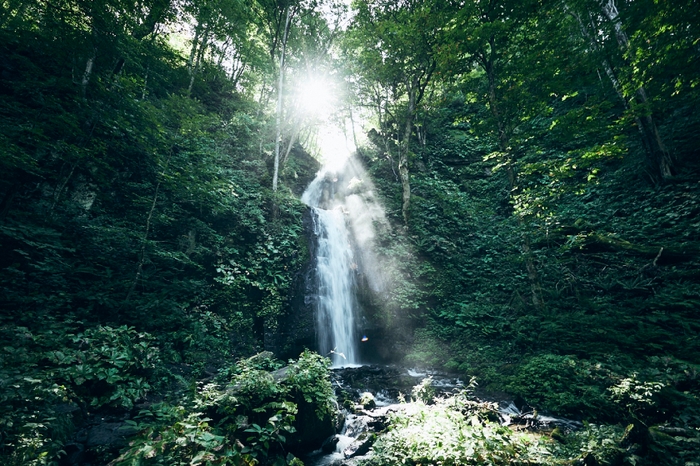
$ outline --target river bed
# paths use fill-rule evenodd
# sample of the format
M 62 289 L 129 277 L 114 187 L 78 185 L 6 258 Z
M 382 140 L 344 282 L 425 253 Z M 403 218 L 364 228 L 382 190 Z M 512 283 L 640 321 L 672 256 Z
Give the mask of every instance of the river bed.
M 430 387 L 436 397 L 447 397 L 470 389 L 459 376 L 446 373 L 393 366 L 364 365 L 357 367 L 345 367 L 332 370 L 332 381 L 341 410 L 341 425 L 337 434 L 326 440 L 322 448 L 314 451 L 303 458 L 305 466 L 355 466 L 371 454 L 371 446 L 388 424 L 390 415 L 407 408 L 414 388 L 421 384 Z M 577 421 L 538 414 L 527 407 L 519 407 L 511 400 L 501 400 L 483 399 L 473 396 L 475 402 L 487 404 L 496 414 L 501 425 L 537 431 L 550 430 L 556 427 L 569 431 L 579 429 L 584 426 Z

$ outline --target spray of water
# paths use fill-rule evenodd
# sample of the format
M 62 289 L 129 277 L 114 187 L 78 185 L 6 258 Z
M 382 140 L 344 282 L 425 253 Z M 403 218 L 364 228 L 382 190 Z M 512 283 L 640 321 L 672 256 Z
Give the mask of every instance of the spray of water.
M 361 323 L 356 296 L 357 277 L 365 275 L 374 291 L 380 291 L 383 283 L 374 255 L 375 226 L 386 223 L 383 211 L 375 200 L 371 184 L 366 180 L 366 175 L 360 164 L 353 158 L 348 158 L 341 165 L 335 161 L 321 170 L 302 196 L 302 201 L 312 207 L 315 233 L 317 239 L 316 258 L 317 304 L 316 327 L 320 354 L 329 355 L 335 367 L 361 364 L 359 345 L 368 338 L 361 332 Z
M 356 324 L 356 306 L 354 296 L 354 282 L 352 272 L 353 255 L 350 246 L 344 215 L 340 208 L 330 210 L 316 209 L 314 221 L 315 232 L 318 238 L 317 257 L 318 299 L 317 322 L 320 349 L 322 353 L 333 354 L 334 365 L 349 365 L 358 364 L 358 340 Z

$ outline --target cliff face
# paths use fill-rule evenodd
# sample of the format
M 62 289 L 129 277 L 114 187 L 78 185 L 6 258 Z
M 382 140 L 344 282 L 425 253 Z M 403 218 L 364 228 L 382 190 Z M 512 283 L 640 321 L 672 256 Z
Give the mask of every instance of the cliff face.
M 315 271 L 317 245 L 313 225 L 311 209 L 307 209 L 304 213 L 302 219 L 304 230 L 304 238 L 307 246 L 308 256 L 306 263 L 294 278 L 284 315 L 280 317 L 276 328 L 265 328 L 265 350 L 271 351 L 283 360 L 298 356 L 305 348 L 316 350 L 317 346 L 315 324 L 316 294 L 317 283 Z

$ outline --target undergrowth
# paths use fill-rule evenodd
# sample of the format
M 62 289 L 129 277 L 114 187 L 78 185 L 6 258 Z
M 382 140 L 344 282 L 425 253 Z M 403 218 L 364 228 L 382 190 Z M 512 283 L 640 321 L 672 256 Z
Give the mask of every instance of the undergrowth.
M 472 397 L 471 388 L 449 397 L 427 397 L 430 378 L 414 390 L 411 402 L 402 404 L 400 409 L 391 415 L 388 428 L 373 446 L 372 454 L 363 464 L 367 466 L 412 465 L 534 465 L 553 466 L 596 465 L 602 466 L 631 465 L 694 465 L 700 451 L 700 431 L 696 428 L 671 428 L 667 426 L 649 429 L 640 423 L 605 425 L 584 423 L 582 429 L 570 430 L 559 427 L 536 431 L 525 429 L 522 425 L 502 426 L 497 404 L 478 401 Z M 615 401 L 623 399 L 632 404 L 652 404 L 652 398 L 658 391 L 659 385 L 639 384 L 627 379 L 612 390 Z

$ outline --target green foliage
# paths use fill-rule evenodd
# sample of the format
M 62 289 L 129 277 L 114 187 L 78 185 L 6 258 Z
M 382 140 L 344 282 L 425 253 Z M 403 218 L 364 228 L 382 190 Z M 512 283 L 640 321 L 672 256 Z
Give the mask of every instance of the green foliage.
M 530 403 L 538 409 L 579 417 L 593 413 L 605 413 L 614 418 L 614 412 L 606 395 L 604 387 L 607 374 L 600 364 L 592 364 L 587 361 L 583 361 L 573 356 L 560 356 L 549 354 L 528 358 L 522 365 L 515 376 L 507 387 L 510 392 L 523 397 Z
M 49 360 L 60 368 L 56 376 L 74 385 L 77 392 L 90 401 L 90 405 L 94 407 L 109 405 L 131 408 L 136 400 L 143 399 L 151 388 L 148 382 L 148 376 L 160 361 L 157 348 L 151 346 L 154 340 L 150 334 L 137 332 L 134 328 L 124 326 L 117 328 L 100 326 L 75 335 L 68 335 L 75 349 L 50 351 L 47 356 Z
M 573 461 L 580 457 L 590 462 L 595 461 L 599 464 L 604 465 L 624 464 L 625 461 L 633 465 L 638 458 L 632 450 L 622 446 L 625 430 L 622 426 L 601 426 L 586 423 L 583 429 L 564 436 L 553 448 L 558 454 Z
M 330 378 L 330 363 L 329 359 L 306 349 L 296 361 L 290 360 L 290 366 L 283 383 L 291 389 L 296 399 L 302 398 L 308 404 L 314 404 L 316 415 L 319 419 L 323 419 L 333 414 L 336 410 L 335 395 Z
M 373 454 L 365 464 L 372 465 L 398 465 L 437 464 L 502 465 L 543 461 L 548 455 L 545 440 L 531 434 L 513 431 L 488 420 L 483 406 L 478 403 L 471 403 L 463 397 L 436 400 L 435 405 L 429 406 L 421 402 L 404 405 L 404 409 L 392 415 L 388 431 L 379 437 L 373 447 Z
M 430 376 L 425 378 L 417 385 L 413 387 L 411 395 L 413 400 L 421 402 L 425 404 L 429 404 L 433 403 L 436 393 L 433 383 L 432 376 Z
M 141 432 L 121 456 L 110 463 L 114 465 L 143 464 L 172 464 L 183 465 L 216 464 L 255 465 L 270 455 L 275 446 L 285 442 L 285 436 L 280 432 L 294 432 L 291 423 L 294 419 L 295 405 L 286 405 L 274 415 L 270 417 L 262 427 L 257 424 L 247 424 L 244 418 L 238 418 L 235 422 L 223 420 L 215 423 L 202 412 L 188 410 L 181 406 L 173 406 L 162 404 L 140 412 L 137 421 L 130 422 L 131 426 Z M 194 400 L 198 409 L 215 407 L 214 400 L 210 399 L 206 401 L 198 397 Z M 285 460 L 277 456 L 275 464 L 287 464 Z M 211 387 L 203 387 L 202 392 L 211 391 Z
M 156 405 L 149 410 L 140 412 L 138 421 L 130 421 L 131 426 L 142 431 L 138 438 L 133 442 L 128 450 L 109 464 L 123 464 L 127 465 L 148 464 L 172 464 L 176 465 L 201 464 L 237 464 L 233 462 L 236 454 L 225 437 L 214 433 L 209 423 L 210 419 L 206 418 L 199 412 L 185 413 L 184 407 L 175 407 L 164 405 Z M 152 423 L 142 420 L 154 419 L 163 425 L 172 424 L 157 430 L 157 437 L 153 433 L 156 427 Z
M 409 172 L 413 198 L 405 230 L 380 232 L 378 258 L 388 268 L 384 301 L 367 305 L 367 317 L 399 340 L 396 346 L 411 364 L 435 365 L 482 377 L 484 387 L 512 392 L 539 409 L 591 419 L 631 419 L 649 448 L 634 453 L 617 427 L 590 427 L 566 440 L 567 461 L 614 463 L 680 464 L 697 460 L 698 398 L 700 267 L 698 153 L 700 89 L 697 72 L 698 8 L 693 0 L 614 2 L 618 17 L 607 17 L 598 1 L 516 2 L 510 0 L 453 5 L 436 2 L 355 2 L 357 15 L 343 41 L 349 88 L 357 89 L 361 106 L 378 109 L 378 126 L 363 156 L 392 221 L 403 223 L 398 161 Z M 2 464 L 48 464 L 91 410 L 126 410 L 155 390 L 194 383 L 238 355 L 253 353 L 289 310 L 292 283 L 309 256 L 300 221 L 305 207 L 292 196 L 317 169 L 297 144 L 281 177 L 289 189 L 269 192 L 272 115 L 264 103 L 271 100 L 284 4 L 272 2 L 185 2 L 177 8 L 168 1 L 11 1 L 4 2 L 0 17 L 0 449 Z M 279 363 L 268 360 L 241 362 L 221 372 L 216 383 L 198 387 L 185 401 L 151 406 L 138 421 L 142 434 L 121 460 L 132 464 L 229 463 L 288 461 L 281 446 L 305 403 L 314 403 L 313 419 L 329 416 L 333 403 L 325 359 L 304 353 L 279 380 Z M 420 416 L 445 419 L 482 456 L 458 461 L 513 461 L 535 444 L 481 420 L 470 426 L 455 412 L 423 407 Z M 305 51 L 325 49 L 333 34 L 317 10 L 294 18 L 289 64 L 315 63 Z M 432 438 L 399 436 L 383 450 L 389 459 L 416 461 L 448 461 Z M 188 21 L 195 32 L 190 41 L 171 33 Z M 421 421 L 404 419 L 400 422 L 417 429 Z M 410 109 L 411 90 L 420 105 Z M 178 377 L 164 377 L 166 364 Z
M 655 404 L 656 400 L 654 399 L 664 387 L 664 384 L 660 382 L 643 382 L 638 379 L 638 374 L 634 373 L 631 377 L 624 378 L 615 385 L 609 388 L 613 401 L 622 405 L 634 416 L 635 412 Z
M 4 349 L 0 373 L 2 377 L 0 428 L 2 435 L 1 457 L 10 464 L 24 464 L 32 461 L 36 464 L 46 464 L 54 460 L 62 445 L 74 431 L 74 421 L 90 409 L 107 406 L 131 408 L 137 400 L 141 400 L 153 389 L 154 370 L 160 362 L 157 348 L 152 345 L 154 338 L 150 335 L 125 326 L 116 328 L 105 326 L 88 329 L 75 335 L 62 335 L 49 327 L 44 332 L 32 334 L 25 328 L 14 328 L 15 346 L 9 346 L 7 328 L 3 329 Z M 16 337 L 21 339 L 17 345 Z
M 468 390 L 446 398 L 437 398 L 431 407 L 422 402 L 406 404 L 391 417 L 388 430 L 379 436 L 373 447 L 372 456 L 362 464 L 372 465 L 417 464 L 478 465 L 536 464 L 545 466 L 587 464 L 610 466 L 622 464 L 650 465 L 655 464 L 671 465 L 682 464 L 697 453 L 697 431 L 669 428 L 648 429 L 634 426 L 584 424 L 582 429 L 570 431 L 558 427 L 549 432 L 529 433 L 519 429 L 511 429 L 492 421 L 497 418 L 497 405 L 474 400 Z
M 212 383 L 199 385 L 192 399 L 184 399 L 180 405 L 161 403 L 141 411 L 136 420 L 129 423 L 140 433 L 112 464 L 117 465 L 142 464 L 233 464 L 237 465 L 272 464 L 294 464 L 294 456 L 285 452 L 285 446 L 296 431 L 297 395 L 303 394 L 303 399 L 319 415 L 328 415 L 333 399 L 327 360 L 306 350 L 297 361 L 291 361 L 289 366 L 279 370 L 279 362 L 265 353 L 240 361 L 230 370 L 220 375 L 221 382 L 230 377 L 226 383 Z
M 0 260 L 0 462 L 9 464 L 48 463 L 95 412 L 126 412 L 150 394 L 177 396 L 176 392 L 236 355 L 251 354 L 262 341 L 264 328 L 274 328 L 278 317 L 288 311 L 291 282 L 307 257 L 301 226 L 302 204 L 288 195 L 271 195 L 264 150 L 270 114 L 252 95 L 253 86 L 264 85 L 266 54 L 256 36 L 250 5 L 196 2 L 183 5 L 176 19 L 173 2 L 36 2 L 4 3 L 0 20 L 0 245 L 4 252 Z M 172 45 L 184 40 L 175 32 L 193 20 L 208 32 L 192 39 L 196 63 L 188 63 L 187 52 Z M 206 433 L 208 420 L 194 414 L 172 430 L 179 436 L 193 424 Z M 306 180 L 317 169 L 301 148 L 290 156 L 307 157 L 294 168 Z M 219 263 L 235 267 L 246 280 L 232 281 L 216 268 Z M 235 62 L 231 70 L 215 64 L 218 59 Z

